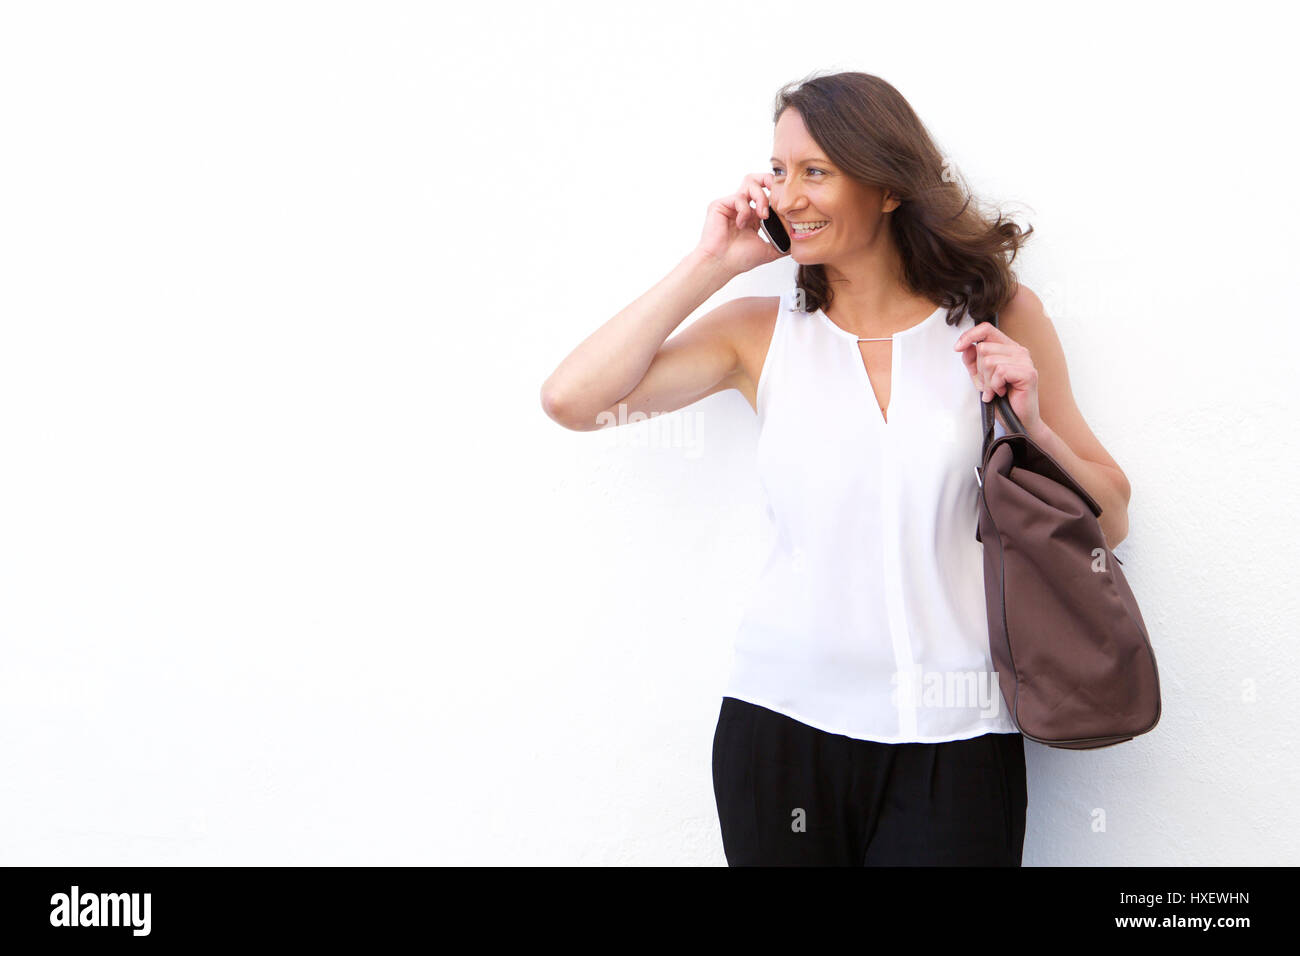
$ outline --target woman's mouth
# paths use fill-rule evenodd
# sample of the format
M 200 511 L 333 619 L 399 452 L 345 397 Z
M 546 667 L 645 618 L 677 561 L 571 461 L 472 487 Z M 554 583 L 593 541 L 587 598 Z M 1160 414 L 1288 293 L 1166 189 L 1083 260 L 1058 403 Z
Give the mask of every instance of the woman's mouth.
M 792 239 L 797 240 L 806 239 L 821 232 L 829 223 L 828 219 L 821 221 L 811 221 L 795 223 L 791 223 L 791 233 Z

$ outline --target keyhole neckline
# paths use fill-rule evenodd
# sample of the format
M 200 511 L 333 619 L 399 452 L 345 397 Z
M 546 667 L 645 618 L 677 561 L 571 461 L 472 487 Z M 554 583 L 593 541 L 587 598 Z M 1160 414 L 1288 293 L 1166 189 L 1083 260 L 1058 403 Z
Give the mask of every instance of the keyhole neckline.
M 901 354 L 896 340 L 905 339 L 937 320 L 946 313 L 946 309 L 942 305 L 917 324 L 885 337 L 861 337 L 836 325 L 820 308 L 815 310 L 828 327 L 852 344 L 860 371 L 872 404 L 876 406 L 877 412 L 871 416 L 883 429 L 890 426 L 889 415 L 897 411 L 900 384 Z M 891 345 L 889 398 L 886 406 L 881 408 L 877 399 L 875 386 L 870 377 L 861 348 L 862 342 L 888 341 Z

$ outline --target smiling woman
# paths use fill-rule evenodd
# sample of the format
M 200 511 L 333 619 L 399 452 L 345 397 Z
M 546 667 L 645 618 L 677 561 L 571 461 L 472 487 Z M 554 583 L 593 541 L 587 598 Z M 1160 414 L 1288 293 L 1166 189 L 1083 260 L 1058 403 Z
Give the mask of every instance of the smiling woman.
M 999 214 L 982 211 L 900 92 L 879 77 L 850 72 L 813 77 L 782 89 L 776 99 L 771 173 L 745 175 L 737 191 L 710 204 L 699 244 L 670 274 L 581 342 L 542 386 L 542 405 L 553 420 L 577 431 L 682 408 L 730 387 L 743 393 L 759 419 L 757 460 L 773 542 L 734 636 L 734 655 L 714 736 L 713 773 L 724 853 L 731 864 L 1020 865 L 1028 801 L 1023 738 L 996 688 L 985 603 L 982 544 L 976 537 L 983 400 L 1003 394 L 1023 426 L 1111 512 L 1109 534 L 1123 534 L 1128 484 L 1074 407 L 1059 342 L 1036 297 L 1017 282 L 1010 265 L 1030 232 Z M 771 213 L 785 226 L 797 274 L 779 295 L 739 297 L 717 307 L 670 339 L 669 334 L 732 278 L 783 255 L 759 233 Z

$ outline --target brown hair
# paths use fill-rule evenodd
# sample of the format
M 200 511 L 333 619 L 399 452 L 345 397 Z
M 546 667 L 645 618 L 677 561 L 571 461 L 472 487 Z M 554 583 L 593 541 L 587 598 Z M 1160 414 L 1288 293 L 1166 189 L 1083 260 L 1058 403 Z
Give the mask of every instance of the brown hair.
M 991 317 L 1011 299 L 1018 285 L 1010 263 L 1034 229 L 1023 230 L 1013 220 L 983 212 L 956 170 L 946 164 L 930 134 L 905 98 L 888 81 L 859 71 L 807 77 L 783 87 L 775 97 L 774 124 L 788 107 L 797 110 L 810 134 L 834 164 L 855 180 L 887 190 L 902 203 L 890 213 L 890 231 L 903 260 L 901 282 L 913 293 L 926 295 L 948 309 L 947 321 L 954 326 L 967 311 L 977 323 Z M 800 265 L 797 277 L 808 312 L 828 306 L 834 295 L 822 265 Z

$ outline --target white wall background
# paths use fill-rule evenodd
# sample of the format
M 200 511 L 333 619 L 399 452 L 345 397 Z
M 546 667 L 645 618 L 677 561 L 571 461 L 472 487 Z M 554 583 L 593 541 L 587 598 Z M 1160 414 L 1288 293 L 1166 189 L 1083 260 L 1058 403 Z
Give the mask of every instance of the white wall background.
M 900 88 L 983 197 L 1014 204 L 1037 229 L 1019 268 L 1057 323 L 1080 409 L 1133 483 L 1130 537 L 1118 548 L 1154 639 L 1165 701 L 1158 729 L 1121 747 L 1077 754 L 1027 744 L 1030 799 L 1025 865 L 1296 864 L 1296 425 L 1293 283 L 1298 252 L 1294 49 L 1271 4 L 866 4 L 828 0 L 813 7 L 755 1 L 640 5 L 487 3 L 55 3 L 6 5 L 0 15 L 0 523 L 0 861 L 9 864 L 724 864 L 710 775 L 710 746 L 733 635 L 765 548 L 750 406 L 730 391 L 660 421 L 582 435 L 553 425 L 538 405 L 539 384 L 578 342 L 664 275 L 697 241 L 707 203 L 766 165 L 775 89 L 815 69 L 861 69 Z M 792 274 L 787 261 L 738 278 L 696 315 L 736 295 L 776 293 Z

